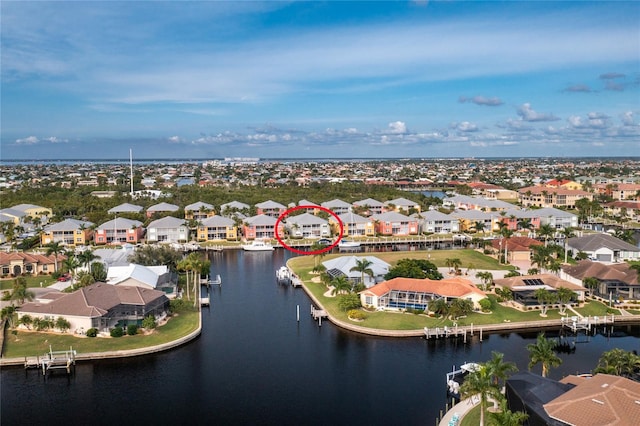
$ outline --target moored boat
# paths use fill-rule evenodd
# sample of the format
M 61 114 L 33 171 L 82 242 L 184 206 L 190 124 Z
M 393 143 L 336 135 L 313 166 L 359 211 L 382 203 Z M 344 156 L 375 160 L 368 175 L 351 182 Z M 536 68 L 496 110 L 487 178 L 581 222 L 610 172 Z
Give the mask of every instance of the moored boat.
M 242 246 L 243 250 L 248 251 L 273 251 L 274 247 L 268 242 L 263 240 L 257 239 L 248 244 L 246 244 Z
M 349 240 L 341 239 L 337 246 L 340 248 L 356 248 L 360 247 L 360 243 L 355 241 Z
M 285 266 L 281 266 L 277 271 L 276 269 L 276 279 L 279 283 L 283 284 L 287 284 L 291 281 L 292 275 L 290 270 Z
M 470 373 L 476 371 L 480 368 L 479 364 L 471 362 L 460 365 L 459 369 L 455 369 L 455 365 L 452 372 L 446 373 L 446 377 L 447 391 L 448 395 L 456 399 L 460 399 L 460 387 L 464 381 L 465 377 Z

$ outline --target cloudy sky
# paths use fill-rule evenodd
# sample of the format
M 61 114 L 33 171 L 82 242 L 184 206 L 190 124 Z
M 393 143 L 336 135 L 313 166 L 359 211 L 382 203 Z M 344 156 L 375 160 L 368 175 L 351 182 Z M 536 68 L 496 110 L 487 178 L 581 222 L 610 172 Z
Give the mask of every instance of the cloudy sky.
M 229 2 L 17 2 L 1 1 L 1 159 L 96 158 L 127 158 L 131 147 L 136 158 L 216 158 L 234 156 L 273 158 L 329 158 L 549 156 L 636 156 L 640 154 L 640 1 L 552 1 L 276 2 L 233 1 Z

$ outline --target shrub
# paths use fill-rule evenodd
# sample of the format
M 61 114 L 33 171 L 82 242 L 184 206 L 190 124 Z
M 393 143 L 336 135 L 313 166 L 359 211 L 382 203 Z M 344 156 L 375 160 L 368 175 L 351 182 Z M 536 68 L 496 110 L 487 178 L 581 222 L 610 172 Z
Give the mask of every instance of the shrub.
M 192 303 L 190 303 L 185 299 L 179 298 L 181 299 L 172 299 L 170 302 L 170 312 L 174 313 L 193 309 L 192 307 Z
M 338 305 L 341 310 L 346 311 L 359 308 L 361 307 L 360 297 L 356 294 L 350 293 L 352 294 L 340 295 L 338 297 Z
M 492 306 L 492 303 L 490 299 L 486 298 L 482 299 L 478 302 L 483 312 L 487 312 L 491 310 Z
M 118 326 L 110 330 L 110 333 L 111 337 L 121 337 L 124 335 L 124 331 L 122 327 L 120 326 Z
M 351 309 L 353 310 L 349 310 L 347 314 L 349 319 L 356 320 L 363 320 L 366 318 L 366 314 L 362 311 L 357 309 Z
M 135 324 L 129 324 L 127 327 L 127 335 L 136 335 L 138 330 L 138 326 Z
M 156 323 L 155 319 L 153 315 L 149 315 L 144 318 L 142 322 L 142 326 L 143 328 L 151 330 L 151 329 L 155 329 L 156 325 Z
M 96 337 L 98 333 L 98 332 L 97 328 L 89 328 L 85 333 L 87 337 Z

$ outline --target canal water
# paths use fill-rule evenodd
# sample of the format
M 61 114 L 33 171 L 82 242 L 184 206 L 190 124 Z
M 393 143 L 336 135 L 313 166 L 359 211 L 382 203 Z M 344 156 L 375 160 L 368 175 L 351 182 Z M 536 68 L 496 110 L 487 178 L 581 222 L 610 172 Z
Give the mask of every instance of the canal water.
M 134 358 L 79 363 L 71 376 L 57 372 L 45 379 L 38 371 L 25 371 L 21 368 L 3 368 L 0 373 L 1 425 L 115 425 L 119 424 L 262 425 L 386 425 L 391 424 L 432 425 L 446 403 L 445 375 L 453 366 L 469 361 L 486 361 L 494 350 L 501 352 L 522 370 L 527 368 L 528 356 L 526 345 L 534 341 L 537 333 L 487 335 L 481 344 L 477 336 L 465 343 L 455 340 L 396 339 L 364 336 L 338 329 L 327 321 L 320 326 L 309 317 L 310 301 L 302 289 L 278 285 L 273 274 L 290 256 L 289 252 L 277 250 L 273 253 L 250 253 L 240 252 L 210 253 L 213 273 L 222 275 L 223 285 L 211 289 L 212 306 L 203 310 L 203 334 L 193 342 L 169 352 Z M 571 354 L 559 354 L 564 361 L 561 367 L 551 370 L 551 377 L 558 379 L 567 374 L 587 372 L 594 368 L 602 351 L 617 348 L 639 350 L 640 326 L 616 326 L 599 330 L 597 335 L 577 337 L 577 350 Z M 300 322 L 296 321 L 296 307 L 300 305 Z M 539 365 L 533 371 L 539 373 Z

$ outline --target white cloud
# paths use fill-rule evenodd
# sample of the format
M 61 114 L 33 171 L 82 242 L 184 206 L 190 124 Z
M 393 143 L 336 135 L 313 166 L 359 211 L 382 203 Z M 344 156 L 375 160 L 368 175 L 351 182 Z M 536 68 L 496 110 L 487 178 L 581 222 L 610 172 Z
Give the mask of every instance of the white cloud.
M 388 126 L 390 133 L 395 134 L 406 134 L 407 132 L 407 128 L 405 123 L 401 121 L 396 121 L 388 124 Z
M 560 119 L 552 114 L 546 113 L 538 113 L 532 109 L 530 103 L 525 103 L 518 108 L 517 113 L 521 118 L 523 120 L 529 122 L 554 121 L 556 121 Z
M 17 139 L 15 142 L 17 143 L 15 144 L 21 144 L 30 145 L 34 144 L 39 143 L 39 139 L 35 136 L 29 136 L 29 137 Z

